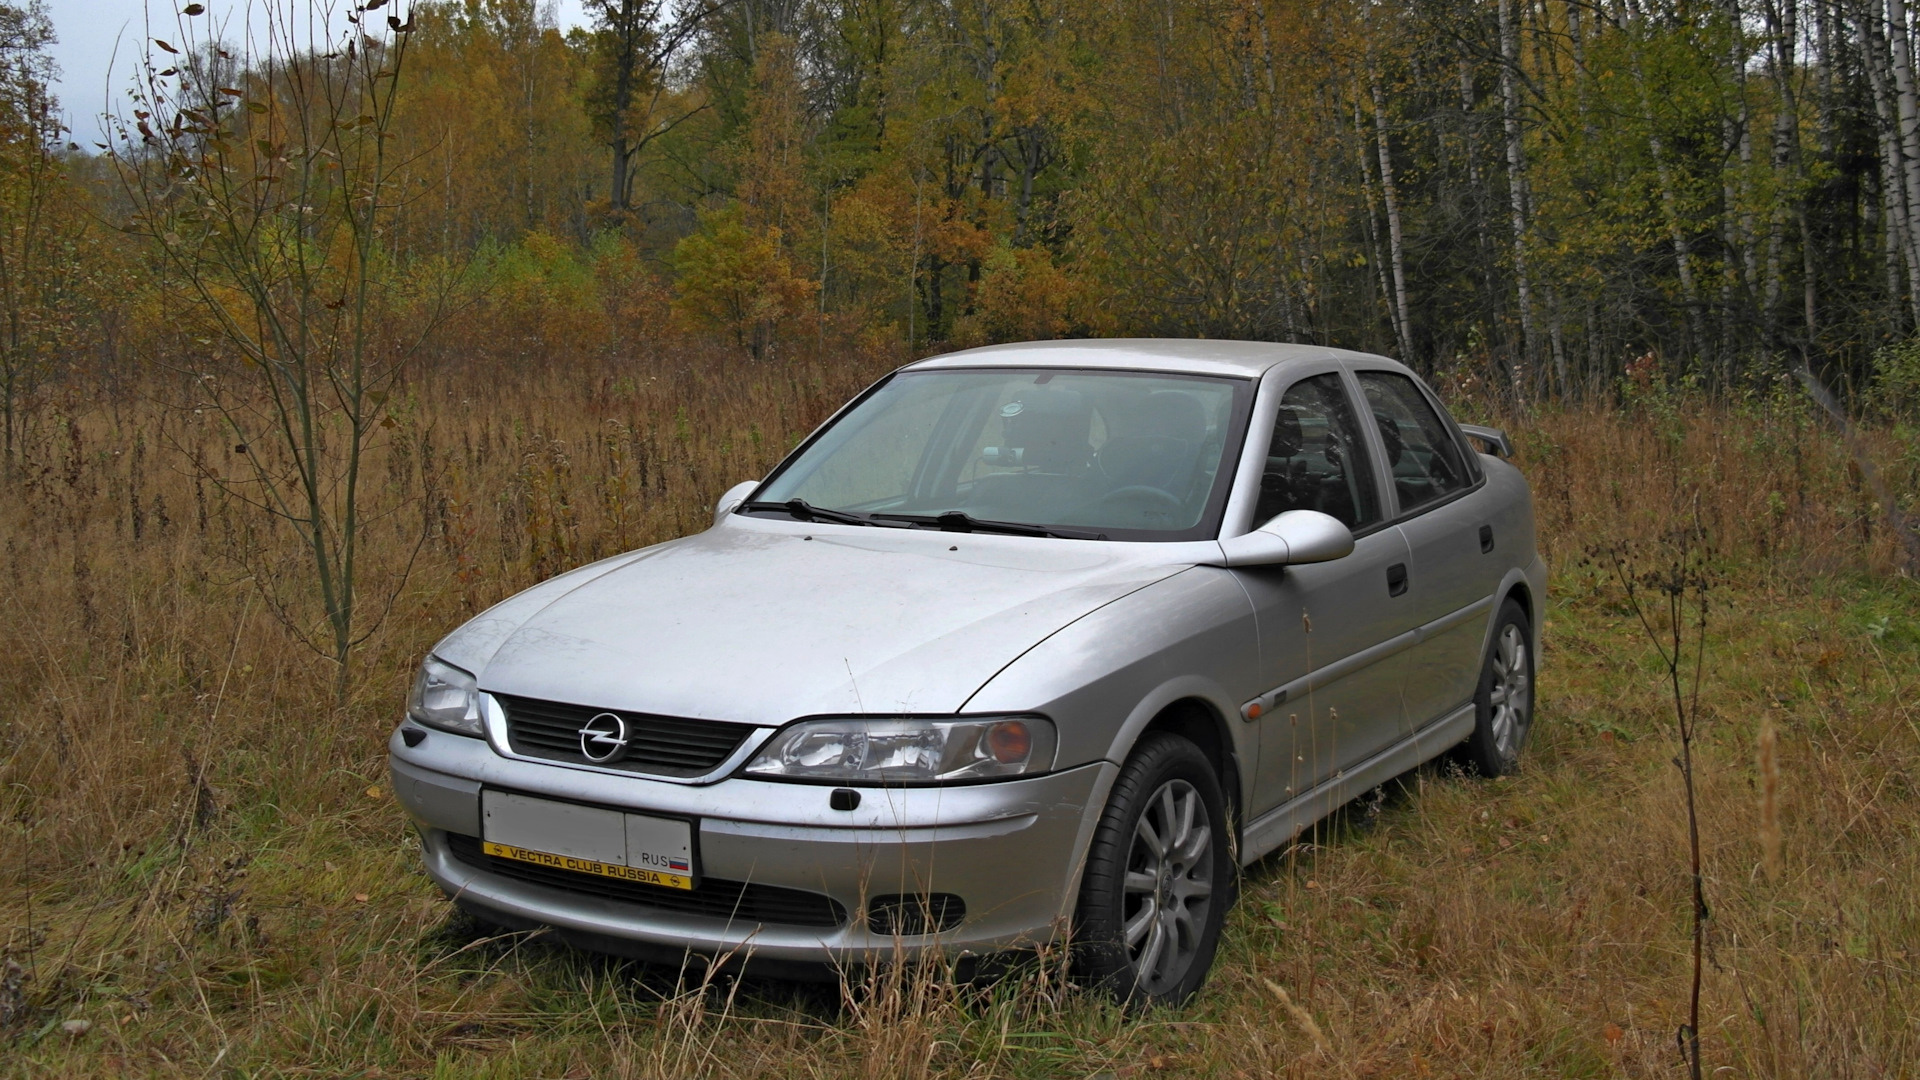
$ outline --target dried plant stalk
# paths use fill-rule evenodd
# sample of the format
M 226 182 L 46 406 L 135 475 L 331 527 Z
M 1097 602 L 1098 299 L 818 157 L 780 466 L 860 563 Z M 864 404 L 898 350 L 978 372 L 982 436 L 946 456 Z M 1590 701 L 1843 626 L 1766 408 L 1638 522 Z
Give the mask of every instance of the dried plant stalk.
M 1762 865 L 1769 879 L 1777 882 L 1781 869 L 1781 834 L 1778 818 L 1778 800 L 1779 774 L 1776 726 L 1770 713 L 1763 713 L 1757 744 L 1757 763 L 1760 776 L 1760 824 L 1759 835 L 1762 851 Z

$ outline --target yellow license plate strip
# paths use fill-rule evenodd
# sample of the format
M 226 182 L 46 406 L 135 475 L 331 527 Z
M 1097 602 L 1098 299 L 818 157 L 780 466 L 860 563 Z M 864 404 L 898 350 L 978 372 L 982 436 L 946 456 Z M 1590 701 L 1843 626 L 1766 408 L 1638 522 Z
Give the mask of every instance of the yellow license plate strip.
M 691 877 L 641 868 L 612 864 L 540 851 L 484 840 L 482 849 L 491 856 L 530 863 L 551 868 L 682 890 L 692 890 L 694 886 Z

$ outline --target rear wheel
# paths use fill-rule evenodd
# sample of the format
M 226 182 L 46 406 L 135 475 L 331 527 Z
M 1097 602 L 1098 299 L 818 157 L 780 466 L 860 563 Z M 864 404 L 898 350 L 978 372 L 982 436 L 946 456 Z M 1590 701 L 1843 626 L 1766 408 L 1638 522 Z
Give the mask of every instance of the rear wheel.
M 1532 723 L 1534 667 L 1530 626 L 1525 610 L 1510 598 L 1503 603 L 1475 693 L 1475 727 L 1465 745 L 1465 755 L 1483 776 L 1507 775 L 1515 772 Z
M 1182 1004 L 1203 985 L 1214 955 L 1226 909 L 1232 904 L 1235 878 L 1227 837 L 1228 818 L 1220 784 L 1208 760 L 1191 741 L 1176 736 L 1156 732 L 1142 739 L 1116 781 L 1091 845 L 1079 896 L 1076 959 L 1083 974 L 1121 1000 L 1136 1004 Z

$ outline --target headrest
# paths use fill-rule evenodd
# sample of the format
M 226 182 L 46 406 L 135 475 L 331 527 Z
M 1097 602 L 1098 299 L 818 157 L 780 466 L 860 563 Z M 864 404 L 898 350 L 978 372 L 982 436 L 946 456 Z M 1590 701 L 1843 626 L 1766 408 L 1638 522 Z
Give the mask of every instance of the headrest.
M 1177 391 L 1156 391 L 1147 397 L 1142 406 L 1140 436 L 1177 439 L 1196 444 L 1204 439 L 1207 429 L 1206 408 L 1192 395 Z
M 1039 389 L 1025 394 L 1001 407 L 1005 445 L 1023 450 L 1022 461 L 1027 466 L 1045 469 L 1071 468 L 1085 463 L 1091 452 L 1089 444 L 1092 410 L 1084 395 L 1074 391 Z
M 1404 440 L 1398 422 L 1391 417 L 1376 411 L 1374 415 L 1385 445 L 1387 464 L 1390 468 L 1399 463 L 1405 448 Z
M 1295 407 L 1282 405 L 1276 417 L 1275 424 L 1267 454 L 1276 457 L 1294 457 L 1305 448 L 1305 439 Z

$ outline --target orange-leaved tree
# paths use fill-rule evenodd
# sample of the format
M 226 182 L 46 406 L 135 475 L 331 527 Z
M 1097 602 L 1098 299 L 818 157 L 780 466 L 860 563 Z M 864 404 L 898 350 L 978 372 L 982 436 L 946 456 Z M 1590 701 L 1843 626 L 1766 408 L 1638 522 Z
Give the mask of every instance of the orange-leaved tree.
M 775 346 L 775 328 L 780 322 L 806 316 L 818 283 L 798 274 L 782 249 L 780 229 L 772 227 L 750 227 L 736 208 L 704 214 L 699 229 L 676 245 L 674 260 L 679 273 L 679 292 L 674 304 L 676 313 L 692 325 L 724 331 L 758 360 L 767 357 Z

